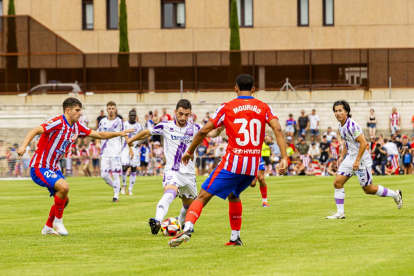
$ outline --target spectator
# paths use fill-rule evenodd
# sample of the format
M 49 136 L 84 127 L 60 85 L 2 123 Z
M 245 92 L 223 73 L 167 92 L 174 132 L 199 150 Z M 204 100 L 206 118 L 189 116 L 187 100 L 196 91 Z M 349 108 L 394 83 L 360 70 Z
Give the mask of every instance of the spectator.
M 272 164 L 273 174 L 276 175 L 276 167 L 280 160 L 281 156 L 281 152 L 279 147 L 276 142 L 272 142 L 269 146 L 271 150 L 271 160 Z
M 329 147 L 330 147 L 330 154 L 331 160 L 337 160 L 339 157 L 340 151 L 339 153 L 339 148 L 340 144 L 339 143 L 336 139 L 336 137 L 332 137 L 332 140 Z
M 208 173 L 210 174 L 212 171 L 214 163 L 215 150 L 214 145 L 213 143 L 210 143 L 206 153 L 206 164 L 208 168 Z
M 390 125 L 389 130 L 390 128 L 391 135 L 398 134 L 399 134 L 401 127 L 400 129 L 401 121 L 401 117 L 399 113 L 398 113 L 396 108 L 394 107 L 392 108 L 392 112 L 390 115 Z
M 319 117 L 316 113 L 316 111 L 317 110 L 313 109 L 311 114 L 308 116 L 310 124 L 311 136 L 311 142 L 314 142 L 316 137 L 317 140 L 319 140 L 319 136 L 318 138 L 319 132 Z
M 0 177 L 6 177 L 6 175 L 8 171 L 8 164 L 6 156 L 7 149 L 5 145 L 4 147 L 4 143 L 3 140 L 0 140 Z
M 338 162 L 334 161 L 330 163 L 328 167 L 328 171 L 327 169 L 328 174 L 332 176 L 336 175 L 336 174 L 338 170 L 337 163 Z
M 206 112 L 206 116 L 203 120 L 203 125 L 205 125 L 210 119 L 210 117 L 209 112 Z
M 387 153 L 388 156 L 393 155 L 397 155 L 397 157 L 399 153 L 398 148 L 396 144 L 390 141 L 386 138 L 385 137 L 383 147 L 386 149 Z
M 197 152 L 196 167 L 198 170 L 198 175 L 204 175 L 206 166 L 206 160 L 205 155 L 206 157 L 207 148 L 204 144 L 200 144 L 197 148 L 196 150 Z
M 149 115 L 147 113 L 145 116 L 146 123 L 145 121 L 145 129 L 149 129 L 149 130 L 153 129 L 154 125 L 154 124 Z
M 316 143 L 312 141 L 311 146 L 308 151 L 308 155 L 313 159 L 315 159 L 319 160 L 321 152 L 320 153 L 320 148 L 318 147 L 316 147 Z
M 326 132 L 322 135 L 326 136 L 328 143 L 331 143 L 333 137 L 335 137 L 336 139 L 337 135 L 337 132 L 331 130 L 333 129 L 330 127 L 328 127 L 327 132 Z
M 71 148 L 71 152 L 72 152 L 71 156 L 73 172 L 72 172 L 74 177 L 77 177 L 78 175 L 79 167 L 81 164 L 80 155 L 78 151 L 77 146 L 75 146 Z
M 82 165 L 83 163 L 82 169 L 84 173 L 84 176 L 90 177 L 91 175 L 89 168 L 90 159 L 89 156 L 89 152 L 86 148 L 86 145 L 83 144 L 81 147 L 80 153 L 81 157 Z
M 289 136 L 287 138 L 287 144 L 290 145 L 288 146 L 292 148 L 293 152 L 296 152 L 297 150 L 294 144 L 293 143 L 292 138 L 293 137 Z
M 290 144 L 287 140 L 286 145 L 287 143 L 286 149 L 288 157 L 291 159 L 295 152 L 296 151 L 292 148 L 293 144 Z
M 163 115 L 161 117 L 161 121 L 171 121 L 172 119 L 171 115 L 168 114 L 166 108 L 163 108 L 162 111 L 163 111 Z
M 100 148 L 100 144 L 99 140 L 92 139 L 90 143 L 88 148 L 90 156 L 92 160 L 93 173 L 95 177 L 101 176 L 100 175 L 99 168 Z
M 402 142 L 401 142 L 399 137 L 397 135 L 393 135 L 391 138 L 391 141 L 398 146 L 397 147 L 397 149 L 398 147 L 399 149 L 402 144 Z
M 30 176 L 30 158 L 31 160 L 30 151 L 31 150 L 30 146 L 27 146 L 24 155 L 22 157 L 22 163 L 24 175 L 25 176 L 27 177 Z M 62 172 L 63 174 L 63 171 Z
M 395 173 L 396 168 L 393 167 L 391 161 L 387 161 L 386 165 L 385 174 L 387 175 L 391 175 Z
M 411 155 L 411 150 L 407 147 L 403 147 L 404 149 L 402 152 L 402 158 L 403 162 L 404 172 L 405 175 L 410 174 L 412 173 L 412 169 L 411 162 L 412 162 Z
M 300 143 L 297 146 L 298 153 L 301 155 L 307 155 L 309 150 L 309 146 L 306 142 L 305 139 L 300 139 Z
M 89 121 L 85 115 L 83 113 L 79 118 L 78 122 L 82 124 L 87 127 L 88 127 L 89 123 Z
M 189 118 L 188 121 L 190 123 L 194 124 L 196 122 L 197 118 L 196 114 L 192 113 L 191 113 Z
M 370 115 L 368 117 L 367 124 L 369 131 L 369 135 L 372 137 L 376 137 L 376 128 L 377 120 L 376 118 L 374 109 L 371 109 L 370 111 Z M 413 117 L 414 119 L 414 116 Z
M 221 160 L 224 155 L 225 155 L 226 151 L 226 145 L 224 143 L 220 143 L 222 144 L 218 144 L 220 145 L 216 147 L 215 152 L 215 164 L 218 164 Z
M 293 119 L 293 115 L 291 114 L 289 114 L 289 119 L 286 120 L 286 127 L 285 131 L 287 136 L 289 137 L 293 137 L 294 136 L 295 128 L 297 125 L 296 121 Z
M 302 160 L 299 159 L 297 164 L 293 167 L 293 171 L 294 171 L 296 175 L 305 175 L 305 166 L 303 164 Z
M 152 119 L 155 125 L 157 125 L 161 120 L 161 119 L 158 115 L 158 110 L 154 110 L 153 118 Z
M 269 145 L 265 142 L 263 142 L 262 147 L 262 157 L 265 164 L 265 175 L 263 176 L 269 176 L 269 167 L 271 164 L 270 158 L 271 154 L 271 150 Z
M 374 161 L 376 157 L 375 148 L 376 150 L 377 141 L 375 137 L 371 136 L 371 139 L 368 145 L 369 147 L 369 152 L 370 150 L 372 160 Z
M 299 135 L 303 137 L 307 136 L 306 135 L 306 133 L 309 128 L 309 120 L 308 116 L 305 115 L 305 111 L 303 110 L 301 110 L 301 115 L 298 119 L 297 131 L 298 130 L 299 131 Z
M 153 174 L 154 176 L 162 174 L 161 173 L 162 168 L 163 170 L 163 164 L 164 164 L 163 160 L 164 152 L 163 154 L 163 149 L 161 146 L 160 142 L 156 141 L 153 144 L 153 159 L 152 157 L 153 163 Z
M 376 144 L 374 152 L 375 158 L 373 161 L 373 165 L 372 167 L 376 175 L 380 175 L 380 174 L 377 170 L 377 166 L 380 165 L 381 165 L 381 169 L 382 175 L 385 175 L 385 168 L 387 161 L 387 152 L 385 148 L 381 146 L 381 144 L 377 143 L 379 144 Z
M 147 174 L 147 170 L 149 162 L 150 153 L 150 149 L 147 142 L 146 142 L 142 144 L 140 150 L 140 159 L 141 171 L 141 175 L 146 176 Z
M 414 135 L 414 116 L 413 114 L 411 122 L 413 125 L 413 134 L 412 135 Z M 410 136 L 412 137 L 414 136 Z
M 100 113 L 101 114 L 97 117 L 96 122 L 96 130 L 99 126 L 99 124 L 102 119 L 106 117 L 104 113 L 104 110 L 101 110 Z
M 384 139 L 382 134 L 379 134 L 378 137 L 379 141 L 378 141 L 381 145 L 382 146 L 385 144 Z

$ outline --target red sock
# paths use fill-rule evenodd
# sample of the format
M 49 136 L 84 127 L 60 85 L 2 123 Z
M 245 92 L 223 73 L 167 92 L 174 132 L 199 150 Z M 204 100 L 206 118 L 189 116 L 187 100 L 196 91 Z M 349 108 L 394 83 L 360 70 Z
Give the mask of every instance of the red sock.
M 46 226 L 53 228 L 53 223 L 55 216 L 55 205 L 51 205 L 53 206 L 51 207 L 48 219 L 46 223 Z
M 260 187 L 261 194 L 263 199 L 266 199 L 267 197 L 267 186 L 265 187 Z
M 190 206 L 187 212 L 187 214 L 185 220 L 186 221 L 191 221 L 194 225 L 200 216 L 204 206 L 203 205 L 200 201 L 196 200 L 194 200 L 192 204 Z
M 229 216 L 231 229 L 239 231 L 241 229 L 242 217 L 242 204 L 240 200 L 240 202 L 233 203 L 235 202 L 229 202 Z
M 54 199 L 55 205 L 55 216 L 57 219 L 61 219 L 62 218 L 65 205 L 66 201 L 66 197 L 65 199 L 61 199 L 55 195 Z

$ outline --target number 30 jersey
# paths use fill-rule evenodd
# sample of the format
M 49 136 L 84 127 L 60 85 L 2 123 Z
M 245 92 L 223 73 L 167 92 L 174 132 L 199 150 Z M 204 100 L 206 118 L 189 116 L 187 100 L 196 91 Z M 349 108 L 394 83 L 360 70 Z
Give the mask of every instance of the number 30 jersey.
M 150 130 L 151 134 L 156 135 L 162 135 L 164 138 L 164 151 L 166 158 L 166 164 L 164 168 L 164 172 L 170 171 L 174 171 L 186 174 L 195 174 L 195 160 L 190 160 L 187 166 L 181 163 L 181 159 L 184 154 L 191 143 L 196 134 L 200 129 L 200 125 L 196 124 L 187 123 L 186 127 L 181 127 L 177 126 L 174 119 L 174 121 L 165 121 L 158 124 L 152 129 Z
M 229 102 L 225 103 L 218 108 L 210 120 L 214 124 L 215 128 L 225 125 L 227 134 L 229 138 L 229 143 L 227 147 L 226 152 L 218 166 L 225 170 L 229 171 L 233 173 L 251 175 L 256 175 L 261 158 L 262 145 L 264 140 L 266 125 L 273 119 L 279 119 L 267 104 L 250 96 L 241 96 Z

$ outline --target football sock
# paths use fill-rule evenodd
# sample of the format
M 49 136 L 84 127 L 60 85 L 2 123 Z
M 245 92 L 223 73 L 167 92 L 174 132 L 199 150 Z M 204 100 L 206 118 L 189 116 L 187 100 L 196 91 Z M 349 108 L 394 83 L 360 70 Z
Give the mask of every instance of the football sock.
M 110 187 L 114 187 L 114 183 L 109 173 L 110 172 L 101 172 L 101 176 Z
M 196 222 L 200 216 L 203 208 L 204 207 L 202 203 L 196 199 L 193 202 L 188 209 L 185 221 L 185 230 L 192 229 L 193 226 Z
M 51 207 L 48 219 L 46 223 L 46 227 L 47 226 L 51 228 L 53 228 L 53 223 L 55 216 L 55 205 L 51 205 L 53 206 Z
M 155 219 L 159 221 L 162 221 L 167 213 L 170 205 L 177 195 L 177 193 L 176 191 L 172 189 L 169 189 L 165 191 L 163 196 L 158 203 L 156 211 L 156 214 Z
M 183 206 L 180 212 L 180 216 L 179 214 L 178 220 L 180 221 L 181 225 L 183 225 L 185 221 L 185 219 L 188 209 L 190 206 L 183 203 Z
M 66 201 L 66 197 L 65 199 L 61 199 L 56 195 L 54 196 L 55 216 L 57 219 L 61 219 L 62 218 L 65 205 Z
M 231 233 L 231 238 L 230 240 L 234 242 L 234 241 L 238 240 L 237 239 L 240 235 L 240 230 L 232 230 Z
M 126 187 L 127 173 L 127 172 L 122 171 L 122 184 L 125 188 Z
M 267 201 L 267 186 L 265 187 L 260 187 L 260 191 L 262 196 L 262 199 L 265 201 Z
M 117 198 L 117 200 L 119 196 L 120 184 L 119 173 L 117 172 L 113 172 L 113 182 L 114 194 L 114 198 Z
M 130 182 L 128 190 L 131 191 L 132 191 L 133 187 L 134 187 L 137 175 L 137 173 L 135 172 L 131 172 L 130 177 Z
M 343 214 L 344 212 L 344 206 L 345 192 L 344 188 L 340 189 L 335 189 L 335 194 L 334 194 L 336 206 L 337 206 L 337 213 Z
M 397 193 L 395 191 L 391 190 L 388 189 L 380 185 L 378 185 L 378 191 L 376 193 L 377 196 L 384 197 L 390 197 L 397 198 Z
M 239 202 L 229 202 L 229 216 L 231 229 L 234 230 L 238 231 L 241 229 L 242 217 L 242 205 L 241 201 Z

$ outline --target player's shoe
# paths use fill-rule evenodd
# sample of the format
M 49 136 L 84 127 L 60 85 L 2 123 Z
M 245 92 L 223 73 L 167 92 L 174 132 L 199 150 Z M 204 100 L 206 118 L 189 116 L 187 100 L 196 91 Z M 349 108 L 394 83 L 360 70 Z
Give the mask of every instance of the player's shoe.
M 238 246 L 243 245 L 243 244 L 239 236 L 235 241 L 231 241 L 231 240 L 224 245 L 226 246 Z
M 397 194 L 397 198 L 394 198 L 395 201 L 397 205 L 398 209 L 401 209 L 403 205 L 402 192 L 401 190 L 395 190 L 395 191 Z
M 150 229 L 151 227 L 151 232 L 153 235 L 157 235 L 161 227 L 161 223 L 154 218 L 150 218 L 148 224 L 149 222 Z
M 128 191 L 127 194 L 131 196 L 133 195 L 132 191 Z
M 188 231 L 184 231 L 169 240 L 169 247 L 173 248 L 178 247 L 181 243 L 189 241 L 191 238 L 191 230 L 186 230 Z
M 183 231 L 185 227 L 185 224 L 182 224 L 181 227 L 181 231 Z M 194 229 L 192 227 L 191 232 L 192 233 L 194 233 Z M 177 218 L 176 218 L 177 220 L 179 219 Z
M 269 206 L 268 202 L 264 201 L 263 203 L 262 201 L 262 206 L 265 207 L 269 207 Z
M 58 235 L 68 235 L 68 232 L 63 224 L 63 220 L 62 218 L 60 219 L 55 218 L 53 223 L 53 227 L 57 232 L 58 233 L 60 234 Z
M 113 198 L 112 202 L 119 202 L 119 199 L 115 198 Z
M 330 216 L 327 216 L 326 219 L 332 219 L 330 220 L 337 219 L 345 219 L 345 213 L 336 213 Z
M 124 185 L 121 190 L 121 194 L 125 195 L 126 191 L 126 187 Z
M 42 235 L 59 235 L 59 233 L 57 232 L 52 228 L 45 226 L 44 226 L 41 232 Z

